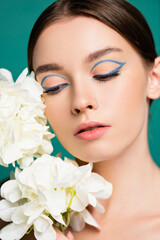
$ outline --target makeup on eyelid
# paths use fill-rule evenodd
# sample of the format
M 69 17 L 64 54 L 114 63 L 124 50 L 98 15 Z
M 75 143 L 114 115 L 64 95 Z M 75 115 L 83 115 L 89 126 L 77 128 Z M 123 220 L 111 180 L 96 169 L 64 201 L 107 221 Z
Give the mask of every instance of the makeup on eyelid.
M 46 90 L 50 89 L 55 87 L 56 89 L 56 87 L 65 83 L 66 83 L 66 79 L 67 80 L 65 77 L 55 74 L 50 74 L 46 76 L 42 79 L 41 84 L 42 88 Z
M 107 60 L 102 60 L 98 62 L 94 65 L 90 71 L 93 75 L 100 75 L 104 76 L 102 75 L 112 74 L 120 70 L 126 63 L 127 62 L 121 62 L 109 59 L 105 59 Z M 98 70 L 98 74 L 94 72 L 97 70 Z M 104 72 L 104 73 L 101 72 L 105 71 Z M 100 74 L 99 72 L 100 70 Z
M 123 67 L 126 62 L 121 62 L 109 59 L 105 59 L 107 60 L 102 60 L 97 62 L 92 68 L 90 71 L 90 74 L 91 72 L 94 77 L 98 76 L 99 78 L 104 76 L 116 76 L 116 72 L 118 76 L 118 71 Z M 66 82 L 66 78 L 57 74 L 49 74 L 42 79 L 41 84 L 46 93 L 50 91 L 57 93 L 71 84 L 67 83 Z M 105 82 L 105 77 L 104 80 Z

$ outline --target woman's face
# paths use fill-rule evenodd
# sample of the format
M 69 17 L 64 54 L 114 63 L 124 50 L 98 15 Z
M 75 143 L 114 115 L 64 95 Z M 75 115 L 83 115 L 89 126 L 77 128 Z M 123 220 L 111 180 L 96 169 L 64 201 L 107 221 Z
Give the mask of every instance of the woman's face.
M 112 159 L 124 153 L 142 134 L 146 133 L 147 120 L 148 116 L 147 93 L 147 82 L 148 77 L 147 72 L 142 62 L 141 58 L 131 45 L 119 34 L 98 20 L 86 17 L 81 16 L 62 20 L 51 25 L 44 30 L 39 37 L 34 50 L 33 59 L 33 65 L 37 80 L 41 83 L 44 89 L 44 96 L 46 107 L 46 115 L 56 135 L 63 146 L 72 154 L 76 157 L 84 161 L 90 161 L 95 162 Z

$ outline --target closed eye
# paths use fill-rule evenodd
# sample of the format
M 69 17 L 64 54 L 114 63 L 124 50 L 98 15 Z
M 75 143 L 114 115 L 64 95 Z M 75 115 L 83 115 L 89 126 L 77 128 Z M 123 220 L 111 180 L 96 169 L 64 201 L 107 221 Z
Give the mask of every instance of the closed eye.
M 99 62 L 95 64 L 91 70 L 91 73 L 94 69 L 94 68 L 101 64 L 103 64 L 103 65 L 107 63 L 112 62 L 119 65 L 117 66 L 119 67 L 117 67 L 111 71 L 105 74 L 98 74 L 93 76 L 93 80 L 97 80 L 101 82 L 103 81 L 107 81 L 111 79 L 120 75 L 120 72 L 119 72 L 122 67 L 127 63 L 125 62 L 120 62 L 113 60 L 109 59 L 104 60 L 100 61 Z
M 66 83 L 62 83 L 64 84 L 60 84 L 49 88 L 45 88 L 47 89 L 43 92 L 45 93 L 52 94 L 52 95 L 56 94 L 66 87 L 70 85 L 71 84 Z
M 104 81 L 104 82 L 109 80 L 113 78 L 114 77 L 118 76 L 121 74 L 118 72 L 113 72 L 115 73 L 107 74 L 101 74 L 93 76 L 93 80 L 97 80 L 101 82 Z

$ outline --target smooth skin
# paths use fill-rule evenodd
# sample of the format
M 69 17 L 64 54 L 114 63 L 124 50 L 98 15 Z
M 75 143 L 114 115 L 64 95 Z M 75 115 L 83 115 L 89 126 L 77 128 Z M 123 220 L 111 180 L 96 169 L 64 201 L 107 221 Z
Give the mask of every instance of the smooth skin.
M 88 226 L 80 233 L 73 233 L 76 239 L 124 239 L 156 240 L 160 239 L 160 171 L 157 165 L 155 164 L 149 151 L 147 134 L 148 122 L 149 99 L 158 99 L 160 96 L 160 57 L 156 58 L 153 66 L 147 67 L 138 53 L 122 36 L 104 24 L 97 20 L 81 16 L 61 20 L 49 26 L 43 31 L 38 40 L 34 52 L 33 60 L 35 72 L 37 69 L 37 79 L 40 84 L 42 79 L 49 74 L 56 74 L 66 78 L 63 80 L 48 78 L 48 87 L 54 86 L 58 84 L 67 84 L 69 85 L 56 94 L 45 93 L 44 96 L 46 107 L 46 115 L 58 138 L 64 147 L 77 158 L 85 162 L 94 162 L 94 170 L 103 176 L 113 184 L 113 193 L 111 198 L 102 202 L 106 210 L 106 214 L 100 214 L 91 209 L 92 213 L 101 227 L 101 231 L 94 230 L 93 228 Z M 79 124 L 90 121 L 95 121 L 111 125 L 111 127 L 104 135 L 97 139 L 89 141 L 84 141 L 79 139 L 74 136 L 74 130 Z M 97 80 L 91 80 L 94 75 L 106 73 L 116 68 L 115 64 L 106 66 L 99 64 L 93 73 L 89 72 L 97 62 L 106 59 L 112 59 L 112 60 L 126 63 L 120 70 L 120 75 L 112 78 L 104 83 Z M 62 69 L 42 72 L 38 74 L 38 67 L 47 64 L 58 64 Z M 102 55 L 96 53 L 100 50 L 107 48 L 118 48 L 122 51 L 112 51 Z
M 56 94 L 46 93 L 43 94 L 46 106 L 46 115 L 54 131 L 62 145 L 83 164 L 90 162 L 94 162 L 94 171 L 102 175 L 107 180 L 113 184 L 113 195 L 107 200 L 101 201 L 106 210 L 104 214 L 98 213 L 91 208 L 89 209 L 101 227 L 100 231 L 88 226 L 80 233 L 71 232 L 76 240 L 86 239 L 99 240 L 105 239 L 116 240 L 160 240 L 160 170 L 153 160 L 149 150 L 147 133 L 148 125 L 149 99 L 158 99 L 160 96 L 160 57 L 156 58 L 153 66 L 147 67 L 140 56 L 130 43 L 119 34 L 101 22 L 91 18 L 80 16 L 78 17 L 66 18 L 52 24 L 43 31 L 38 39 L 34 50 L 33 61 L 33 65 L 37 80 L 40 83 L 46 75 L 57 74 L 61 78 L 49 78 L 46 83 L 48 87 L 52 87 L 58 84 L 64 84 L 68 85 Z M 111 125 L 111 128 L 102 136 L 96 139 L 88 141 L 82 140 L 74 136 L 74 131 L 79 124 L 88 122 L 93 121 Z M 114 62 L 107 65 L 99 64 L 92 73 L 91 70 L 96 63 L 106 59 L 112 59 L 112 60 L 126 63 L 119 71 L 119 75 L 110 78 L 108 81 L 102 82 L 92 79 L 95 75 L 108 73 L 118 67 Z M 47 64 L 59 66 L 59 70 L 51 70 L 42 72 L 38 72 L 38 68 Z M 101 50 L 106 48 L 113 49 L 118 49 L 113 51 L 109 50 L 102 54 Z M 60 239 L 65 239 L 62 234 Z

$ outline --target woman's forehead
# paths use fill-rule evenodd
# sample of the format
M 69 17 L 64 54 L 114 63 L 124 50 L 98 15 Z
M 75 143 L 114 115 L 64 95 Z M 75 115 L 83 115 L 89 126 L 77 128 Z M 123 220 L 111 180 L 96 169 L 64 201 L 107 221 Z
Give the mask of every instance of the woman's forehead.
M 120 49 L 120 51 L 117 51 L 117 54 L 124 55 L 130 51 L 134 51 L 134 50 L 127 40 L 114 30 L 105 24 L 93 18 L 82 16 L 78 16 L 78 17 L 63 19 L 59 21 L 54 23 L 46 28 L 40 35 L 37 41 L 34 51 L 33 58 L 33 62 L 39 60 L 43 57 L 47 57 L 49 59 L 56 58 L 58 61 L 59 57 L 62 60 L 69 56 L 71 58 L 83 59 L 91 53 L 93 53 L 99 50 L 108 48 L 109 49 L 113 48 L 114 49 Z
M 37 41 L 36 47 L 40 42 L 41 44 L 45 43 L 52 44 L 52 43 L 60 45 L 60 44 L 64 45 L 64 48 L 69 42 L 73 47 L 74 45 L 72 44 L 82 43 L 85 48 L 86 45 L 93 46 L 91 45 L 96 45 L 97 42 L 104 42 L 105 40 L 107 46 L 107 42 L 111 44 L 114 43 L 118 44 L 122 44 L 122 42 L 127 42 L 120 34 L 105 24 L 98 20 L 93 18 L 82 16 L 78 16 L 78 17 L 63 19 L 55 22 L 50 25 L 46 28 L 44 30 L 40 35 Z

